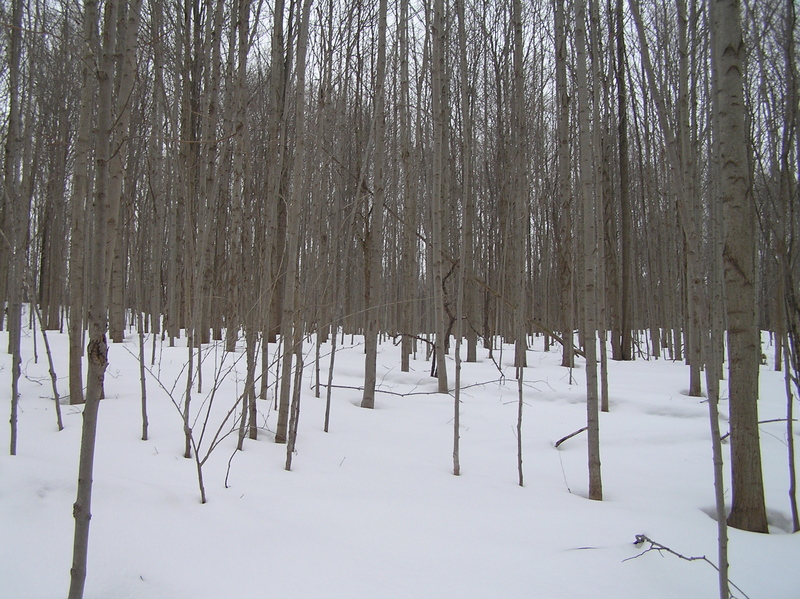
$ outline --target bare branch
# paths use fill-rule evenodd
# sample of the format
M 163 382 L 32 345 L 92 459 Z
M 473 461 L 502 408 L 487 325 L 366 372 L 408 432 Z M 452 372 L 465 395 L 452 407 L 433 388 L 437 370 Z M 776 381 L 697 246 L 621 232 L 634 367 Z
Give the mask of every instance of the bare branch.
M 675 551 L 670 548 L 655 541 L 643 534 L 637 534 L 633 545 L 640 546 L 646 543 L 650 545 L 637 555 L 625 559 L 623 562 L 636 559 L 652 551 L 656 551 L 660 554 L 666 552 L 686 561 L 704 561 L 710 565 L 719 572 L 719 567 L 705 556 L 687 556 Z M 749 599 L 748 595 L 740 588 L 728 579 L 729 584 L 735 588 L 745 599 Z M 734 597 L 731 593 L 730 598 Z

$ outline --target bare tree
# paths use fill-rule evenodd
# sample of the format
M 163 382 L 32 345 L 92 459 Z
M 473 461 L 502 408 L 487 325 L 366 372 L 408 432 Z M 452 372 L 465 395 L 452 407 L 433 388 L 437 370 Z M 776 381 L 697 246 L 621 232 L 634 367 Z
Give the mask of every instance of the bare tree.
M 556 45 L 555 60 L 557 105 L 558 109 L 557 122 L 557 163 L 556 170 L 557 186 L 558 228 L 557 244 L 559 273 L 559 302 L 561 306 L 562 336 L 564 341 L 562 352 L 562 366 L 570 368 L 574 367 L 573 346 L 574 325 L 573 277 L 572 226 L 572 193 L 570 181 L 570 153 L 569 136 L 570 98 L 567 86 L 567 37 L 566 32 L 564 0 L 555 0 L 555 39 Z
M 596 284 L 597 252 L 596 218 L 592 176 L 593 154 L 591 148 L 591 134 L 590 111 L 588 92 L 588 77 L 587 58 L 588 40 L 586 34 L 586 0 L 578 0 L 575 8 L 576 17 L 575 41 L 577 52 L 577 69 L 580 151 L 580 182 L 583 207 L 584 308 L 583 333 L 585 344 L 587 399 L 587 417 L 589 484 L 589 499 L 602 500 L 602 484 L 600 464 L 599 422 L 599 412 L 597 366 Z
M 760 335 L 756 313 L 755 256 L 756 222 L 747 157 L 747 131 L 742 79 L 745 49 L 742 34 L 739 0 L 713 0 L 712 5 L 712 64 L 715 76 L 717 111 L 715 123 L 717 127 L 716 146 L 720 167 L 719 200 L 723 205 L 725 240 L 724 250 L 729 377 L 732 479 L 732 504 L 728 522 L 730 526 L 754 532 L 768 532 L 761 464 L 758 418 Z
M 431 39 L 431 93 L 433 124 L 433 176 L 430 211 L 431 219 L 431 241 L 430 245 L 432 272 L 436 372 L 439 393 L 448 393 L 447 371 L 445 362 L 446 330 L 444 300 L 444 249 L 442 235 L 444 223 L 445 165 L 445 146 L 447 121 L 445 117 L 447 110 L 444 94 L 445 90 L 444 58 L 445 46 L 445 25 L 444 4 L 443 0 L 435 0 L 433 4 Z
M 87 353 L 88 371 L 79 463 L 78 490 L 73 512 L 75 528 L 69 599 L 82 599 L 86 577 L 91 509 L 94 456 L 99 402 L 102 394 L 104 377 L 108 362 L 106 297 L 105 238 L 106 217 L 112 122 L 114 57 L 117 10 L 117 0 L 107 0 L 104 6 L 101 54 L 96 69 L 98 97 L 97 106 L 96 162 L 94 204 L 92 212 L 94 228 L 92 244 L 92 279 L 99 283 L 91 287 L 89 295 L 89 332 Z M 97 4 L 94 0 L 86 0 L 84 4 L 84 33 L 87 45 L 96 47 L 98 21 Z
M 365 380 L 361 407 L 374 408 L 377 354 L 382 281 L 383 229 L 383 218 L 385 195 L 385 177 L 384 170 L 386 148 L 385 123 L 386 36 L 387 22 L 387 0 L 380 0 L 378 18 L 378 41 L 373 119 L 374 125 L 374 174 L 373 197 L 369 229 L 366 234 L 367 264 L 367 274 L 366 291 L 367 325 L 365 331 Z
M 69 266 L 69 373 L 69 388 L 70 404 L 82 404 L 84 400 L 82 363 L 85 331 L 84 323 L 85 295 L 85 243 L 89 196 L 89 165 L 91 154 L 91 142 L 93 106 L 95 83 L 93 69 L 96 58 L 92 45 L 84 34 L 81 75 L 81 94 L 79 120 L 75 145 L 73 184 L 71 199 L 71 224 Z
M 125 160 L 128 154 L 128 140 L 130 132 L 131 102 L 136 74 L 136 53 L 142 0 L 132 0 L 123 6 L 118 15 L 117 37 L 115 56 L 120 55 L 119 66 L 116 70 L 114 85 L 116 92 L 112 146 L 109 168 L 109 186 L 106 211 L 106 246 L 105 250 L 106 280 L 109 286 L 108 292 L 108 304 L 111 322 L 110 335 L 114 343 L 123 341 L 125 318 L 124 311 L 123 248 L 120 240 L 126 233 L 120 224 L 120 217 L 123 204 L 123 190 L 127 167 Z
M 25 199 L 22 177 L 22 119 L 21 100 L 22 16 L 23 0 L 15 0 L 12 5 L 9 57 L 8 129 L 5 148 L 3 178 L 4 196 L 2 201 L 11 217 L 11 238 L 3 241 L 10 244 L 11 256 L 8 278 L 8 308 L 9 352 L 12 357 L 10 435 L 10 455 L 17 455 L 17 429 L 19 394 L 19 381 L 21 374 L 22 295 L 25 263 L 25 247 L 28 235 L 27 226 L 23 229 L 29 214 L 24 205 Z
M 295 345 L 302 342 L 302 323 L 298 313 L 298 265 L 302 200 L 307 189 L 303 174 L 305 158 L 305 102 L 306 60 L 309 12 L 312 0 L 304 0 L 302 7 L 301 28 L 297 46 L 297 61 L 295 99 L 295 154 L 293 160 L 293 187 L 288 209 L 286 252 L 286 294 L 283 301 L 283 318 L 281 328 L 281 335 L 283 346 L 278 427 L 276 431 L 276 442 L 285 443 L 288 439 L 292 362 L 293 357 L 298 354 Z M 302 368 L 298 360 L 294 368 Z
M 632 322 L 632 256 L 633 246 L 631 216 L 629 162 L 627 88 L 625 75 L 627 58 L 626 54 L 623 0 L 617 0 L 615 9 L 616 47 L 617 54 L 615 76 L 617 88 L 618 114 L 619 193 L 621 229 L 620 255 L 621 259 L 620 298 L 620 319 L 618 335 L 619 343 L 614 345 L 618 350 L 617 359 L 632 360 L 632 340 L 631 336 Z

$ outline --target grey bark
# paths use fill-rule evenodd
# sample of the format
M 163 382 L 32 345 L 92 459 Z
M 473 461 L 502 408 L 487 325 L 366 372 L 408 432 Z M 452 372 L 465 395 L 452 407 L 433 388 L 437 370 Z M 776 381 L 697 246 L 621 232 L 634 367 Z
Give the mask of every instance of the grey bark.
M 409 92 L 408 39 L 409 0 L 401 0 L 398 27 L 400 70 L 400 91 L 399 104 L 400 150 L 403 176 L 402 181 L 404 228 L 402 236 L 401 271 L 398 275 L 402 277 L 400 314 L 401 322 L 401 372 L 410 371 L 410 357 L 412 352 L 414 327 L 413 290 L 416 279 L 416 258 L 415 253 L 416 235 L 416 218 L 410 218 L 417 210 L 414 194 L 413 175 L 413 163 L 411 155 L 411 118 Z
M 472 95 L 468 59 L 465 6 L 466 0 L 457 0 L 460 95 L 460 104 L 462 127 L 462 184 L 461 188 L 463 220 L 462 229 L 462 255 L 460 259 L 460 271 L 463 271 L 463 312 L 462 317 L 466 319 L 467 363 L 477 362 L 477 330 L 478 324 L 477 301 L 477 291 L 474 281 L 475 274 L 474 255 L 476 210 L 473 189 L 473 138 Z
M 529 187 L 527 173 L 528 164 L 527 159 L 527 116 L 525 112 L 525 76 L 524 72 L 522 6 L 520 0 L 515 0 L 512 4 L 513 52 L 513 73 L 511 121 L 513 130 L 512 137 L 515 147 L 511 166 L 512 172 L 513 224 L 511 228 L 513 234 L 511 272 L 515 309 L 514 308 L 513 334 L 515 341 L 515 364 L 517 368 L 517 376 L 521 378 L 521 369 L 527 366 L 527 327 L 528 295 L 526 291 L 527 277 L 526 256 L 528 248 L 529 218 L 528 203 Z
M 444 117 L 446 110 L 444 95 L 445 82 L 444 67 L 445 34 L 444 27 L 444 0 L 435 0 L 433 6 L 431 41 L 432 46 L 431 59 L 431 92 L 433 119 L 433 174 L 431 204 L 431 241 L 430 245 L 433 289 L 436 371 L 439 393 L 448 393 L 448 382 L 445 358 L 446 330 L 444 302 L 443 242 L 442 235 L 444 217 L 445 143 L 447 122 Z
M 21 372 L 22 285 L 24 274 L 25 244 L 27 240 L 27 229 L 23 232 L 24 210 L 22 204 L 24 197 L 21 178 L 22 140 L 22 113 L 20 105 L 21 78 L 22 30 L 22 12 L 23 4 L 21 0 L 15 0 L 12 6 L 8 63 L 9 74 L 8 105 L 8 129 L 5 147 L 4 166 L 4 202 L 11 217 L 11 239 L 5 239 L 11 246 L 10 266 L 8 276 L 8 316 L 9 346 L 8 350 L 12 357 L 10 423 L 10 455 L 16 455 L 17 451 L 19 387 Z
M 562 366 L 570 368 L 574 366 L 573 346 L 574 328 L 573 273 L 572 238 L 572 194 L 570 182 L 570 156 L 569 135 L 570 101 L 566 71 L 567 49 L 564 0 L 555 0 L 556 82 L 557 105 L 558 107 L 556 171 L 557 182 L 558 224 L 557 248 L 559 269 L 559 297 L 561 306 L 562 336 L 565 342 L 562 346 Z
M 580 183 L 583 206 L 584 309 L 583 330 L 585 345 L 587 396 L 587 417 L 589 488 L 589 499 L 602 500 L 602 485 L 600 459 L 599 428 L 599 410 L 597 369 L 596 280 L 597 258 L 596 217 L 592 181 L 593 154 L 591 148 L 590 110 L 588 92 L 586 17 L 585 0 L 578 0 L 576 7 L 576 19 L 575 42 L 577 50 L 577 77 L 578 91 L 580 154 Z
M 123 251 L 120 241 L 123 231 L 120 226 L 120 211 L 123 204 L 123 186 L 127 166 L 124 161 L 126 157 L 130 132 L 131 105 L 136 73 L 136 53 L 142 0 L 131 0 L 124 11 L 119 11 L 119 23 L 116 36 L 123 35 L 114 43 L 120 45 L 113 51 L 122 58 L 115 84 L 116 92 L 111 154 L 109 165 L 109 185 L 106 210 L 106 242 L 105 253 L 106 275 L 104 279 L 109 286 L 107 300 L 111 321 L 110 336 L 114 342 L 122 342 L 124 335 L 124 322 L 122 257 Z M 116 276 L 111 277 L 114 269 Z
M 617 0 L 615 14 L 617 60 L 615 73 L 618 96 L 618 115 L 619 189 L 621 232 L 620 254 L 621 262 L 620 295 L 621 301 L 619 330 L 617 334 L 619 341 L 619 354 L 614 359 L 632 360 L 632 300 L 631 296 L 632 276 L 632 256 L 633 246 L 631 220 L 630 185 L 628 147 L 628 119 L 627 90 L 625 74 L 626 58 L 624 17 L 623 12 L 623 0 Z
M 99 402 L 102 394 L 104 375 L 108 364 L 106 335 L 107 327 L 105 269 L 106 247 L 105 231 L 111 137 L 113 93 L 113 53 L 115 45 L 116 15 L 118 8 L 116 0 L 108 0 L 104 6 L 101 62 L 97 65 L 96 76 L 98 89 L 95 187 L 93 213 L 94 233 L 91 250 L 93 255 L 91 274 L 96 284 L 92 286 L 89 295 L 89 332 L 87 352 L 88 370 L 79 462 L 77 497 L 73 509 L 75 525 L 69 599 L 82 599 L 86 580 L 95 445 Z M 87 42 L 91 47 L 97 37 L 97 4 L 92 0 L 86 0 L 84 5 L 85 33 Z
M 712 66 L 714 70 L 718 112 L 716 116 L 718 157 L 720 166 L 719 200 L 723 205 L 725 245 L 724 258 L 729 369 L 732 488 L 732 504 L 728 522 L 730 526 L 753 532 L 768 532 L 762 473 L 758 420 L 760 334 L 756 315 L 755 266 L 756 214 L 751 192 L 747 155 L 748 139 L 742 81 L 745 53 L 738 0 L 712 0 Z
M 292 364 L 292 358 L 297 353 L 293 340 L 297 339 L 302 341 L 302 336 L 294 331 L 303 327 L 297 310 L 298 260 L 301 210 L 306 186 L 303 174 L 305 159 L 305 101 L 306 59 L 308 32 L 308 19 L 312 0 L 304 0 L 297 44 L 297 63 L 295 101 L 295 133 L 296 137 L 293 170 L 293 182 L 292 193 L 288 209 L 286 254 L 286 292 L 283 303 L 283 312 L 281 330 L 283 349 L 279 409 L 275 442 L 280 443 L 287 443 L 288 435 Z M 298 361 L 294 368 L 301 368 Z
M 366 354 L 365 359 L 365 379 L 361 408 L 374 408 L 378 335 L 379 330 L 382 278 L 383 232 L 383 216 L 385 196 L 385 179 L 384 170 L 386 146 L 385 125 L 386 32 L 387 26 L 387 0 L 380 0 L 378 18 L 378 42 L 376 72 L 376 84 L 373 116 L 375 137 L 373 199 L 369 229 L 367 236 L 368 265 L 367 298 L 367 325 L 365 333 Z

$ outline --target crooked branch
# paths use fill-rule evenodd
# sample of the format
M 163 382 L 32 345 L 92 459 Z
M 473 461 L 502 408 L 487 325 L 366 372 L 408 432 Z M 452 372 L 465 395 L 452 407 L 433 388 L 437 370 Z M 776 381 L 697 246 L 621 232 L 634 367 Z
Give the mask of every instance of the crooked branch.
M 703 561 L 709 564 L 719 573 L 719 567 L 705 556 L 687 556 L 675 551 L 670 548 L 651 539 L 643 534 L 637 534 L 633 545 L 640 546 L 648 543 L 649 546 L 637 555 L 625 559 L 623 562 L 638 558 L 652 551 L 656 551 L 660 554 L 667 553 L 686 561 Z M 744 591 L 728 579 L 728 583 L 733 587 L 746 599 L 750 599 Z

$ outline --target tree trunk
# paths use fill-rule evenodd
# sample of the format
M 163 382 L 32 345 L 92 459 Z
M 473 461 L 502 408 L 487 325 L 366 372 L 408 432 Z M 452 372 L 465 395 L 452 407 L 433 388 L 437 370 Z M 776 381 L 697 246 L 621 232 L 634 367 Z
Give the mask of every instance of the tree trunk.
M 462 200 L 463 224 L 462 255 L 460 259 L 460 269 L 463 273 L 462 318 L 466 318 L 466 331 L 467 351 L 466 362 L 471 363 L 477 362 L 477 330 L 478 326 L 477 291 L 474 281 L 475 275 L 474 254 L 475 232 L 475 200 L 472 187 L 473 187 L 473 132 L 471 108 L 472 101 L 468 66 L 465 4 L 466 0 L 457 0 L 460 94 L 460 104 L 462 127 Z
M 526 259 L 530 218 L 528 210 L 527 143 L 527 116 L 525 112 L 525 78 L 524 73 L 522 7 L 520 0 L 514 0 L 512 5 L 513 57 L 513 73 L 511 118 L 515 150 L 511 165 L 512 179 L 513 224 L 511 230 L 513 234 L 511 270 L 514 309 L 513 332 L 515 340 L 515 365 L 517 369 L 517 376 L 521 378 L 521 369 L 527 366 L 527 313 L 528 305 Z
M 580 152 L 580 178 L 583 207 L 584 308 L 583 328 L 585 343 L 587 393 L 587 418 L 589 485 L 589 499 L 602 500 L 602 486 L 600 460 L 599 429 L 599 411 L 596 348 L 597 344 L 596 299 L 597 242 L 595 205 L 592 186 L 593 156 L 591 148 L 591 132 L 589 98 L 588 93 L 586 18 L 585 0 L 578 0 L 576 11 L 575 43 L 577 51 L 577 77 L 578 89 Z
M 738 0 L 712 0 L 712 62 L 715 78 L 718 107 L 716 145 L 720 167 L 719 201 L 723 204 L 725 238 L 724 257 L 728 344 L 732 479 L 732 507 L 728 520 L 729 526 L 753 532 L 768 532 L 761 464 L 758 418 L 758 392 L 760 345 L 758 322 L 756 317 L 755 266 L 756 216 L 751 192 L 747 155 L 748 140 L 742 79 L 745 54 Z
M 412 171 L 414 165 L 411 154 L 411 114 L 409 94 L 408 49 L 408 22 L 409 0 L 400 0 L 400 18 L 398 22 L 398 32 L 400 51 L 400 96 L 398 109 L 400 124 L 400 148 L 402 168 L 403 220 L 401 260 L 400 259 L 402 281 L 400 298 L 401 330 L 401 372 L 410 371 L 410 358 L 413 347 L 413 334 L 419 330 L 415 329 L 413 300 L 416 281 L 416 214 L 417 206 L 414 194 L 415 187 Z
M 562 366 L 569 368 L 574 367 L 573 345 L 574 327 L 573 270 L 572 239 L 572 194 L 570 182 L 570 157 L 569 134 L 570 102 L 566 71 L 567 49 L 564 0 L 555 0 L 556 81 L 556 88 L 558 112 L 557 137 L 557 176 L 558 228 L 557 246 L 559 269 L 559 293 L 560 297 L 563 345 L 562 352 Z
M 623 9 L 623 0 L 616 0 L 616 43 L 617 47 L 616 78 L 618 97 L 619 175 L 620 187 L 619 192 L 621 228 L 620 253 L 621 261 L 620 296 L 621 300 L 620 313 L 618 354 L 614 359 L 625 360 L 632 360 L 632 303 L 631 299 L 632 275 L 632 255 L 633 243 L 631 227 L 630 179 L 629 175 L 627 87 L 625 81 L 626 52 L 625 45 L 625 33 Z
M 107 302 L 110 314 L 110 336 L 113 342 L 123 342 L 125 325 L 123 289 L 124 282 L 121 213 L 123 202 L 123 187 L 126 171 L 125 159 L 127 155 L 128 140 L 130 133 L 131 98 L 136 76 L 136 53 L 142 0 L 130 0 L 126 8 L 119 12 L 116 37 L 122 36 L 114 45 L 120 45 L 113 51 L 122 58 L 114 86 L 117 91 L 116 104 L 113 117 L 116 121 L 113 126 L 111 156 L 109 163 L 109 186 L 106 209 L 106 245 L 105 250 L 106 280 L 108 297 Z
M 365 380 L 361 408 L 374 408 L 377 352 L 382 282 L 383 232 L 383 218 L 385 191 L 384 174 L 385 152 L 385 113 L 384 109 L 385 97 L 387 6 L 387 0 L 379 0 L 378 45 L 376 72 L 376 85 L 373 118 L 375 138 L 373 199 L 369 229 L 366 236 L 368 278 L 367 301 L 367 325 L 365 333 L 366 354 L 365 359 Z
M 443 0 L 435 0 L 433 5 L 431 71 L 434 148 L 433 163 L 433 178 L 431 204 L 431 242 L 429 250 L 432 254 L 431 258 L 434 310 L 434 321 L 436 364 L 436 371 L 439 393 L 448 393 L 447 369 L 445 360 L 446 330 L 444 301 L 443 244 L 442 234 L 444 215 L 445 145 L 447 122 L 444 117 L 446 110 L 444 98 L 444 4 Z
M 92 128 L 92 114 L 95 79 L 90 72 L 89 64 L 92 59 L 92 49 L 87 42 L 84 47 L 82 75 L 80 113 L 75 150 L 73 184 L 73 192 L 71 196 L 71 226 L 69 264 L 69 389 L 70 405 L 80 404 L 84 402 L 82 362 L 85 327 L 84 323 L 85 285 L 85 231 L 86 217 L 89 212 L 88 199 L 89 187 L 88 183 Z
M 84 590 L 87 566 L 89 531 L 91 514 L 92 482 L 98 410 L 107 363 L 106 261 L 106 216 L 112 120 L 113 89 L 113 76 L 117 5 L 116 0 L 107 0 L 104 9 L 101 61 L 96 72 L 98 96 L 97 101 L 96 164 L 93 214 L 94 236 L 92 243 L 92 280 L 96 282 L 89 291 L 89 340 L 87 350 L 88 371 L 79 463 L 77 497 L 73 509 L 75 527 L 69 599 L 82 599 Z M 85 43 L 94 48 L 97 36 L 97 4 L 92 0 L 85 0 Z
M 298 253 L 300 230 L 301 204 L 306 190 L 305 179 L 303 175 L 305 159 L 305 76 L 309 13 L 312 0 L 303 0 L 302 15 L 297 45 L 297 67 L 295 101 L 295 152 L 293 168 L 293 184 L 287 224 L 286 271 L 287 288 L 283 303 L 283 318 L 281 328 L 281 335 L 283 342 L 283 351 L 278 420 L 275 439 L 276 443 L 286 443 L 288 436 L 292 359 L 296 352 L 292 339 L 302 340 L 302 335 L 294 333 L 297 328 L 302 328 L 302 323 L 296 308 L 297 303 Z M 299 361 L 294 367 L 300 368 Z
M 12 357 L 10 435 L 10 455 L 17 455 L 17 428 L 19 393 L 19 381 L 21 374 L 22 295 L 25 263 L 25 244 L 27 240 L 27 229 L 23 230 L 24 213 L 21 175 L 22 145 L 22 113 L 20 108 L 22 36 L 22 14 L 23 4 L 21 0 L 14 0 L 12 7 L 8 63 L 9 71 L 8 128 L 5 148 L 4 179 L 5 203 L 8 207 L 11 219 L 10 244 L 11 256 L 8 277 L 8 328 L 9 334 L 8 351 Z

